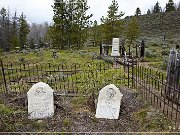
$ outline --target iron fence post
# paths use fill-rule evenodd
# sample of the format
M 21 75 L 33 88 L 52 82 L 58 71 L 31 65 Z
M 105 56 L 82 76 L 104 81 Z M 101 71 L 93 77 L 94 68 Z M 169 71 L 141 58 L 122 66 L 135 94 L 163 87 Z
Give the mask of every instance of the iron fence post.
M 132 55 L 132 88 L 134 88 L 134 57 Z
M 130 76 L 129 71 L 130 73 L 129 65 L 130 67 L 129 60 L 128 63 L 128 87 L 130 87 Z

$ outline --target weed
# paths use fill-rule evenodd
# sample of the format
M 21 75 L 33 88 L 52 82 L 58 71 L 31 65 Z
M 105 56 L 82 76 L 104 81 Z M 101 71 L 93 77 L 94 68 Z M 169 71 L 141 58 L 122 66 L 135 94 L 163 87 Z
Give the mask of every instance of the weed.
M 69 118 L 65 118 L 63 121 L 64 126 L 69 127 L 71 124 L 71 122 Z

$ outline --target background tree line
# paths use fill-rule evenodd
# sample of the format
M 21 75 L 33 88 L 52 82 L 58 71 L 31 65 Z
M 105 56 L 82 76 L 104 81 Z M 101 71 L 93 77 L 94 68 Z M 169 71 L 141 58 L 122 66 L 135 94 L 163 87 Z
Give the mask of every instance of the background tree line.
M 13 17 L 11 19 L 10 15 L 9 11 L 8 11 L 3 7 L 0 11 L 0 48 L 4 51 L 10 51 L 10 50 L 15 48 L 18 47 L 22 49 L 25 47 L 27 40 L 27 35 L 29 32 L 29 26 L 25 18 L 25 15 L 23 13 L 19 16 L 21 17 L 17 17 L 17 13 L 15 12 Z
M 180 11 L 180 2 L 178 3 L 174 3 L 173 0 L 168 0 L 168 2 L 167 2 L 165 7 L 163 8 L 161 7 L 159 2 L 157 1 L 155 5 L 149 9 L 147 10 L 147 14 L 161 13 L 166 12 L 176 11 Z M 135 15 L 141 15 L 141 11 L 139 7 L 138 7 L 135 12 Z
M 48 23 L 39 24 L 33 23 L 29 25 L 23 12 L 19 17 L 16 12 L 14 14 L 12 18 L 9 12 L 4 7 L 0 11 L 0 49 L 4 51 L 9 51 L 18 48 L 22 50 L 26 47 L 31 48 L 39 47 L 43 46 L 47 43 L 51 44 L 51 47 L 62 49 L 71 48 L 79 48 L 85 46 L 96 46 L 103 42 L 107 44 L 111 44 L 113 37 L 122 37 L 129 40 L 131 44 L 139 36 L 140 30 L 135 16 L 141 15 L 141 11 L 139 7 L 136 10 L 134 17 L 127 24 L 121 17 L 125 14 L 117 8 L 119 8 L 117 0 L 112 0 L 112 4 L 108 6 L 107 16 L 102 16 L 100 24 L 95 20 L 93 23 L 91 20 L 92 14 L 87 14 L 89 7 L 86 0 L 54 0 L 54 5 L 52 6 L 54 13 L 53 22 L 49 27 Z M 165 7 L 165 11 L 161 8 L 158 1 L 151 10 L 149 8 L 147 13 L 150 14 L 164 12 L 172 12 L 170 11 L 180 10 L 180 4 L 174 4 L 173 0 L 169 0 Z
M 48 23 L 38 24 L 35 23 L 29 24 L 28 23 L 24 14 L 22 12 L 20 16 L 18 16 L 16 11 L 13 16 L 10 16 L 10 12 L 6 9 L 3 7 L 0 11 L 0 47 L 1 51 L 9 51 L 15 49 L 19 49 L 21 50 L 27 48 L 35 48 L 36 43 L 38 45 L 36 46 L 41 46 L 46 42 L 48 38 L 47 38 L 48 36 L 46 35 L 48 30 Z
M 118 4 L 116 0 L 112 0 L 112 4 L 108 7 L 107 16 L 101 18 L 101 23 L 99 26 L 96 20 L 93 23 L 90 19 L 92 16 L 92 14 L 88 15 L 87 14 L 88 9 L 90 8 L 87 4 L 87 0 L 71 0 L 67 1 L 61 0 L 54 0 L 53 10 L 54 12 L 53 21 L 55 22 L 49 27 L 48 23 L 40 24 L 32 23 L 31 25 L 27 23 L 25 16 L 23 13 L 18 18 L 16 11 L 13 17 L 10 16 L 6 9 L 2 8 L 1 11 L 0 22 L 1 26 L 0 33 L 0 48 L 4 51 L 9 51 L 18 48 L 21 50 L 25 48 L 35 48 L 36 46 L 40 47 L 44 45 L 46 42 L 51 44 L 55 48 L 63 49 L 68 48 L 77 48 L 89 45 L 97 46 L 101 42 L 111 44 L 112 38 L 114 37 L 127 36 L 131 41 L 138 36 L 138 30 L 134 30 L 136 31 L 135 35 L 134 33 L 130 34 L 134 29 L 138 29 L 137 23 L 135 19 L 132 20 L 133 26 L 130 22 L 129 26 L 132 27 L 127 29 L 121 17 L 125 14 L 122 12 L 118 12 L 118 8 L 119 8 Z M 130 32 L 125 31 L 125 29 L 130 30 Z

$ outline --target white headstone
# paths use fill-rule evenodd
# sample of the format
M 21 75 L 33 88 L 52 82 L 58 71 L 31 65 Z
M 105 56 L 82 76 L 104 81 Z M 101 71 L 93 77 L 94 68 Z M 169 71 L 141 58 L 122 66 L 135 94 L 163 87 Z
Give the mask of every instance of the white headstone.
M 112 43 L 112 51 L 111 56 L 120 56 L 119 49 L 119 38 L 113 38 Z
M 54 112 L 54 106 L 53 91 L 54 91 L 48 84 L 41 82 L 34 84 L 27 93 L 28 101 L 28 110 L 29 118 L 32 119 L 44 118 L 53 116 Z
M 96 111 L 96 118 L 100 118 L 113 119 L 118 119 L 119 115 L 120 108 L 122 96 L 123 96 L 120 92 L 118 88 L 113 84 L 109 84 L 111 85 L 108 85 L 101 89 L 99 93 L 98 101 Z

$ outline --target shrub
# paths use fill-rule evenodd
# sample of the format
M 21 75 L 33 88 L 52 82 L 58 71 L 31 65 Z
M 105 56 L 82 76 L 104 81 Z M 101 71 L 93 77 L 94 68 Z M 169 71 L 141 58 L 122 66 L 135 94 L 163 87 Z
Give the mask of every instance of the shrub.
M 156 57 L 157 56 L 155 52 L 152 50 L 145 50 L 145 56 L 148 58 Z

